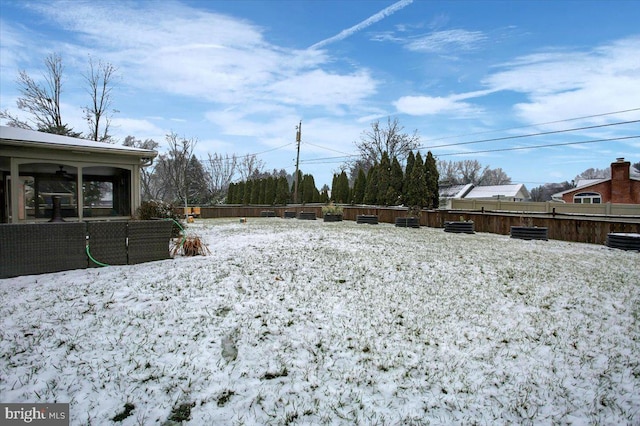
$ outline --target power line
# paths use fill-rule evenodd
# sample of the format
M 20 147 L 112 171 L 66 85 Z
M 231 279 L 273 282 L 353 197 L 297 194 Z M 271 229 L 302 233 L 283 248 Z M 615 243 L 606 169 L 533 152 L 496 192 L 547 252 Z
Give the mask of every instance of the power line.
M 536 145 L 521 147 L 501 148 L 468 152 L 438 154 L 437 157 L 445 156 L 460 155 L 465 155 L 483 153 L 500 152 L 507 151 L 526 150 L 543 148 L 560 146 L 564 146 L 584 144 L 603 142 L 616 141 L 640 138 L 640 135 L 631 136 L 612 138 L 602 139 L 582 141 L 575 142 L 557 143 L 552 144 Z
M 236 159 L 248 158 L 249 157 L 261 155 L 267 153 L 281 149 L 294 144 L 292 143 L 288 143 L 274 148 L 273 148 L 263 151 L 255 153 L 242 155 L 240 156 L 236 156 Z M 207 159 L 203 160 L 206 161 L 210 161 Z
M 430 142 L 455 138 L 460 138 L 498 132 L 541 126 L 585 119 L 591 118 L 595 118 L 609 115 L 620 114 L 630 112 L 640 111 L 640 107 L 630 109 L 596 114 L 578 117 L 571 118 L 552 121 L 512 127 L 493 130 L 489 130 L 477 132 L 447 136 L 437 138 L 429 139 L 425 142 Z
M 319 145 L 308 142 L 305 142 L 305 144 L 312 146 L 329 151 L 330 151 L 346 155 L 347 156 L 352 156 L 352 154 L 349 154 L 345 152 Z
M 606 127 L 637 123 L 639 120 L 631 120 L 629 121 L 582 127 L 552 131 L 477 140 L 456 143 L 436 145 L 431 146 L 424 144 L 418 147 L 417 150 L 474 144 L 479 143 L 548 135 Z M 629 109 L 583 116 L 514 127 L 455 135 L 431 139 L 425 142 L 432 142 L 442 140 L 465 137 L 540 126 L 606 116 L 631 112 L 640 111 L 640 107 Z M 637 138 L 638 136 L 595 140 L 554 144 L 538 145 L 534 145 L 527 147 L 503 148 L 468 152 L 440 154 L 436 156 L 466 155 L 471 154 L 543 148 L 557 146 L 573 145 L 629 139 Z M 305 142 L 306 144 L 345 155 L 341 156 L 325 157 L 310 159 L 302 159 L 298 162 L 310 165 L 317 164 L 333 164 L 345 161 L 351 158 L 358 157 L 360 154 L 348 154 L 344 152 L 316 144 Z M 239 159 L 263 154 L 284 148 L 294 143 L 288 143 L 281 146 L 255 153 L 237 157 Z
M 640 138 L 640 135 L 621 137 L 601 139 L 582 141 L 548 144 L 526 146 L 522 147 L 500 148 L 465 152 L 458 152 L 441 154 L 437 154 L 435 157 L 459 155 L 468 155 L 472 154 L 511 151 L 522 150 L 529 150 L 552 147 L 586 144 L 601 142 L 616 141 Z M 301 163 L 314 164 L 329 164 L 343 161 L 348 157 L 324 157 L 326 158 L 321 158 L 305 160 L 301 160 Z
M 522 138 L 532 137 L 571 132 L 576 131 L 587 130 L 606 127 L 629 124 L 640 122 L 640 120 L 632 120 L 630 121 L 620 122 L 574 128 L 528 134 L 486 139 L 471 141 L 447 144 L 428 146 L 424 146 L 418 147 L 418 149 L 446 147 L 451 146 L 456 146 L 498 141 Z

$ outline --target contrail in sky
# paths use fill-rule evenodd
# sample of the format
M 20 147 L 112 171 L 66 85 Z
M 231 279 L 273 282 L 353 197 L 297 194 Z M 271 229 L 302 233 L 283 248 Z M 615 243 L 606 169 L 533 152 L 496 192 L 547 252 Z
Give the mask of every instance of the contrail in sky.
M 310 49 L 316 49 L 331 43 L 342 40 L 363 29 L 377 22 L 403 8 L 407 6 L 413 2 L 413 0 L 401 0 L 388 7 L 357 24 L 349 28 L 344 30 L 332 37 L 323 40 L 311 46 Z

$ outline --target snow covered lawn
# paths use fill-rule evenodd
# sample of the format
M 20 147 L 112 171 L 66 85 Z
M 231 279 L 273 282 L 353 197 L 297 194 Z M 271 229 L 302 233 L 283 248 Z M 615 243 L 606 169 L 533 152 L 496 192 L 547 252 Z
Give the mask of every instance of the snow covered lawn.
M 168 260 L 139 265 L 106 267 L 0 280 L 0 401 L 5 402 L 71 402 L 72 424 L 170 425 L 191 418 L 186 424 L 449 424 L 453 423 L 516 424 L 640 424 L 640 253 L 615 250 L 603 246 L 551 241 L 524 241 L 493 234 L 449 234 L 433 228 L 408 229 L 386 224 L 361 226 L 353 222 L 328 223 L 275 218 L 251 219 L 244 225 L 236 219 L 198 221 L 188 229 L 204 238 L 212 252 L 211 256 Z

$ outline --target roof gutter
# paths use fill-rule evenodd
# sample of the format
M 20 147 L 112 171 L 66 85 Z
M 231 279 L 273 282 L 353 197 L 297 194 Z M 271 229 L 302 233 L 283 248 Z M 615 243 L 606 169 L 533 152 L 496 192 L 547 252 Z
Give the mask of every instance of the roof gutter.
M 129 155 L 143 158 L 152 159 L 154 158 L 159 154 L 155 151 L 136 149 L 122 149 L 115 147 L 104 148 L 78 145 L 56 144 L 54 145 L 41 142 L 37 142 L 11 139 L 2 139 L 1 144 L 18 147 L 39 148 L 58 150 L 84 152 L 111 154 Z

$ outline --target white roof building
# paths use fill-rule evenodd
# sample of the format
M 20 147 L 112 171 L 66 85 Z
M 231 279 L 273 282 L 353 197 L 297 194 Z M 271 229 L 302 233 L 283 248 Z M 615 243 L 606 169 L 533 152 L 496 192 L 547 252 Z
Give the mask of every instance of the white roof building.
M 476 186 L 463 197 L 466 199 L 491 200 L 516 201 L 524 201 L 530 199 L 530 194 L 524 184 L 511 184 L 507 185 Z

